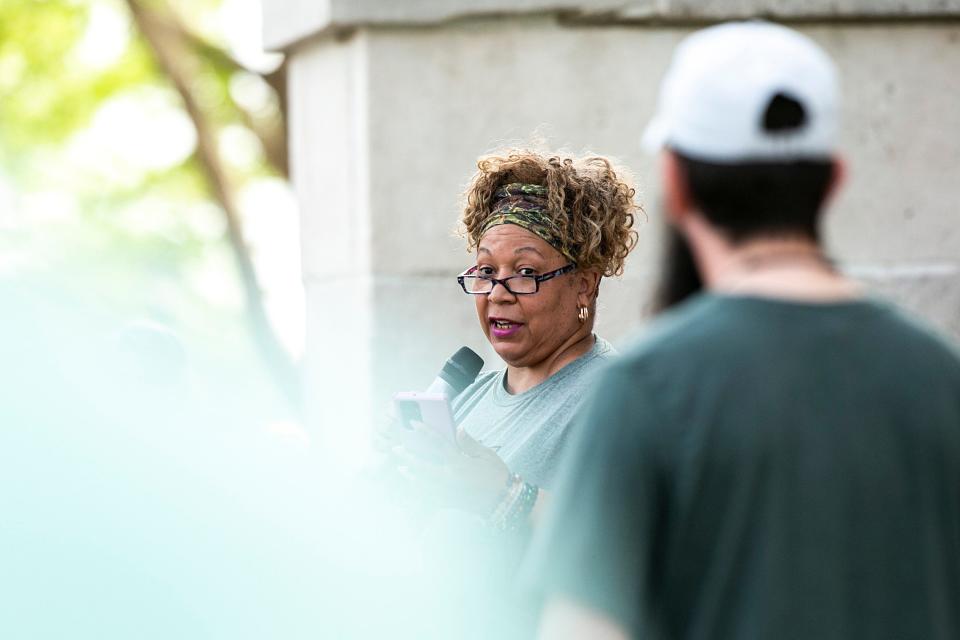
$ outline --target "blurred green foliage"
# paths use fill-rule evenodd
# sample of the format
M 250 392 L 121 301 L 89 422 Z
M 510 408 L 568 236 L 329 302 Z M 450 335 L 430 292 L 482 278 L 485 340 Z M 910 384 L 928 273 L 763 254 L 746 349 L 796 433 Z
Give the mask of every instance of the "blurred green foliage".
M 24 169 L 23 154 L 29 154 L 37 145 L 62 143 L 69 135 L 85 125 L 102 101 L 119 91 L 139 83 L 158 82 L 149 54 L 138 39 L 133 39 L 127 50 L 115 63 L 104 69 L 83 71 L 69 59 L 86 30 L 91 5 L 63 0 L 5 0 L 0 6 L 0 122 L 0 147 L 5 152 L 4 163 L 7 170 Z
M 121 0 L 1 0 L 0 5 L 0 282 L 27 282 L 61 297 L 67 321 L 79 314 L 104 333 L 143 319 L 161 323 L 179 335 L 199 376 L 213 396 L 246 401 L 236 412 L 252 420 L 250 405 L 257 405 L 263 419 L 284 408 L 252 345 L 239 292 L 238 277 L 225 239 L 221 208 L 211 196 L 194 152 L 189 148 L 189 123 L 177 96 Z M 262 142 L 262 133 L 249 130 L 258 123 L 271 132 L 283 131 L 275 94 L 253 115 L 236 104 L 230 84 L 252 75 L 234 63 L 221 44 L 191 34 L 194 48 L 181 62 L 190 69 L 195 92 L 202 100 L 205 115 L 217 131 L 230 126 Z M 224 162 L 235 187 L 278 174 L 266 158 L 262 144 L 255 143 L 252 162 Z M 219 2 L 174 2 L 179 21 L 187 26 L 212 21 Z M 167 150 L 160 160 L 151 157 L 151 145 L 177 135 L 188 141 L 185 154 Z M 145 111 L 139 124 L 110 121 L 117 113 L 136 116 L 140 103 L 160 114 L 154 122 Z M 95 42 L 101 35 L 91 29 L 106 15 L 110 42 Z M 109 53 L 85 61 L 83 49 L 102 45 Z M 168 3 L 144 3 L 166 9 Z

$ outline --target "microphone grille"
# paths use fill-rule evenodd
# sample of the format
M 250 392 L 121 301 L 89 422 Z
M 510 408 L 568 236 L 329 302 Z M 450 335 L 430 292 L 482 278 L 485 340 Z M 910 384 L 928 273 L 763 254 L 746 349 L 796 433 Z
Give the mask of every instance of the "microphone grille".
M 459 393 L 474 381 L 482 368 L 484 361 L 478 354 L 468 347 L 464 346 L 459 349 L 445 364 L 439 375 Z

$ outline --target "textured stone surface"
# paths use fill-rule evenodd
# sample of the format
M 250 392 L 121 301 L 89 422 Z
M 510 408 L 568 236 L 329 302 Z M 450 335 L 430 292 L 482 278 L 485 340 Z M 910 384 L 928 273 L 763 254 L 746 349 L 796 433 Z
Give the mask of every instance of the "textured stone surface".
M 564 12 L 586 12 L 591 14 L 614 11 L 626 4 L 652 6 L 652 0 L 636 1 L 632 3 L 621 0 L 451 0 L 320 0 L 314 3 L 307 0 L 274 0 L 264 4 L 264 39 L 266 47 L 283 48 L 312 34 L 343 28 L 375 24 L 382 25 L 433 24 L 458 18 L 497 15 L 521 15 L 535 13 Z
M 953 270 L 943 268 L 927 274 L 918 273 L 913 275 L 909 273 L 880 275 L 884 269 L 865 269 L 866 273 L 859 278 L 874 293 L 896 303 L 928 324 L 934 330 L 960 344 L 960 268 Z
M 655 221 L 655 164 L 638 150 L 637 141 L 654 105 L 654 93 L 672 47 L 686 31 L 621 28 L 567 29 L 545 21 L 497 22 L 445 29 L 429 29 L 414 36 L 395 29 L 372 31 L 369 43 L 370 194 L 374 269 L 449 271 L 465 266 L 460 242 L 450 235 L 458 209 L 458 191 L 472 171 L 478 154 L 505 141 L 546 138 L 550 144 L 580 151 L 587 149 L 618 157 L 639 172 L 640 199 Z M 868 263 L 882 255 L 884 262 L 950 260 L 960 256 L 960 212 L 957 207 L 956 167 L 960 166 L 960 108 L 960 26 L 817 27 L 805 30 L 834 55 L 846 83 L 842 148 L 849 164 L 848 178 L 826 222 L 831 247 L 843 260 Z M 637 255 L 650 255 L 653 244 L 644 241 Z M 646 241 L 651 223 L 638 226 Z M 534 69 L 535 81 L 525 81 Z
M 570 20 L 605 21 L 695 22 L 764 16 L 784 20 L 850 18 L 886 19 L 901 17 L 912 18 L 960 17 L 960 0 L 402 0 L 272 0 L 264 3 L 265 41 L 267 47 L 284 48 L 315 34 L 367 25 L 413 25 L 434 24 L 457 19 L 504 15 L 559 14 Z
M 367 274 L 370 263 L 369 195 L 367 145 L 368 125 L 366 95 L 367 76 L 365 37 L 358 36 L 346 43 L 318 42 L 291 59 L 289 68 L 290 144 L 293 180 L 301 207 L 301 225 L 302 261 L 305 279 L 314 280 L 352 274 Z
M 828 220 L 828 237 L 835 252 L 846 261 L 889 265 L 960 260 L 960 184 L 957 179 L 960 156 L 960 66 L 960 25 L 948 26 L 893 26 L 854 28 L 819 28 L 810 32 L 836 58 L 845 86 L 842 146 L 849 165 L 848 184 L 841 190 Z
M 332 25 L 334 0 L 266 0 L 261 3 L 263 19 L 263 36 L 264 46 L 268 48 L 281 48 L 306 38 Z

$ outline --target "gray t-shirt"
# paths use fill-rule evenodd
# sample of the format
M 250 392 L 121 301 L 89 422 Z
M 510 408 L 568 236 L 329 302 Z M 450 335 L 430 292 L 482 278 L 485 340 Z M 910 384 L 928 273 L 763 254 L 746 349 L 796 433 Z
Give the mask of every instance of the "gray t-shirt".
M 470 435 L 486 446 L 495 449 L 513 473 L 519 473 L 527 481 L 550 489 L 556 467 L 568 435 L 569 427 L 576 409 L 589 386 L 593 371 L 616 353 L 611 344 L 596 335 L 595 343 L 591 350 L 538 385 L 522 393 L 510 394 L 505 388 L 506 370 L 481 373 L 477 380 L 455 399 L 453 407 L 455 421 Z

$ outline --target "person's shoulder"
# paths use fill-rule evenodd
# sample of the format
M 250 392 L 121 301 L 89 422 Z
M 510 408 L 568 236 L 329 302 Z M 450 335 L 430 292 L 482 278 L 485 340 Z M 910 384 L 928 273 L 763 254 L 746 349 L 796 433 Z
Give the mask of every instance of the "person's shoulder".
M 722 307 L 715 296 L 699 295 L 657 316 L 626 340 L 626 345 L 617 359 L 620 367 L 631 367 L 642 361 L 650 358 L 669 357 L 678 351 L 694 347 L 697 343 L 708 342 L 714 339 L 716 333 L 726 331 L 731 325 L 723 321 Z
M 503 374 L 503 370 L 491 370 L 479 373 L 476 379 L 453 399 L 452 404 L 455 411 L 459 411 L 464 406 L 487 395 L 496 385 Z
M 595 345 L 587 355 L 588 360 L 595 364 L 600 364 L 616 357 L 618 352 L 611 342 L 598 335 L 595 335 Z
M 960 384 L 960 349 L 956 343 L 928 322 L 910 313 L 891 302 L 876 298 L 867 303 L 873 308 L 873 316 L 870 323 L 863 326 L 863 331 L 869 331 L 879 348 L 896 349 L 931 367 L 939 367 L 957 377 L 956 381 Z
M 460 394 L 463 396 L 469 396 L 489 389 L 502 376 L 503 372 L 500 368 L 495 370 L 485 371 L 478 374 L 477 378 Z
M 618 352 L 611 343 L 598 335 L 594 335 L 596 341 L 590 351 L 565 367 L 551 377 L 552 385 L 559 388 L 574 388 L 587 386 L 597 374 L 609 362 L 616 359 Z
M 501 369 L 495 369 L 497 370 L 484 371 L 479 374 L 471 386 L 482 386 L 490 383 L 503 373 Z
M 618 367 L 634 368 L 643 367 L 676 375 L 679 369 L 696 368 L 699 372 L 707 365 L 749 357 L 748 353 L 765 352 L 775 343 L 779 345 L 785 336 L 807 335 L 809 344 L 816 341 L 824 343 L 826 336 L 848 336 L 861 345 L 876 345 L 871 351 L 879 358 L 895 354 L 906 363 L 912 361 L 928 370 L 949 371 L 960 380 L 960 357 L 956 345 L 926 323 L 882 298 L 872 297 L 831 304 L 809 304 L 773 299 L 702 294 L 660 315 L 645 327 L 642 334 L 633 338 L 618 359 Z

